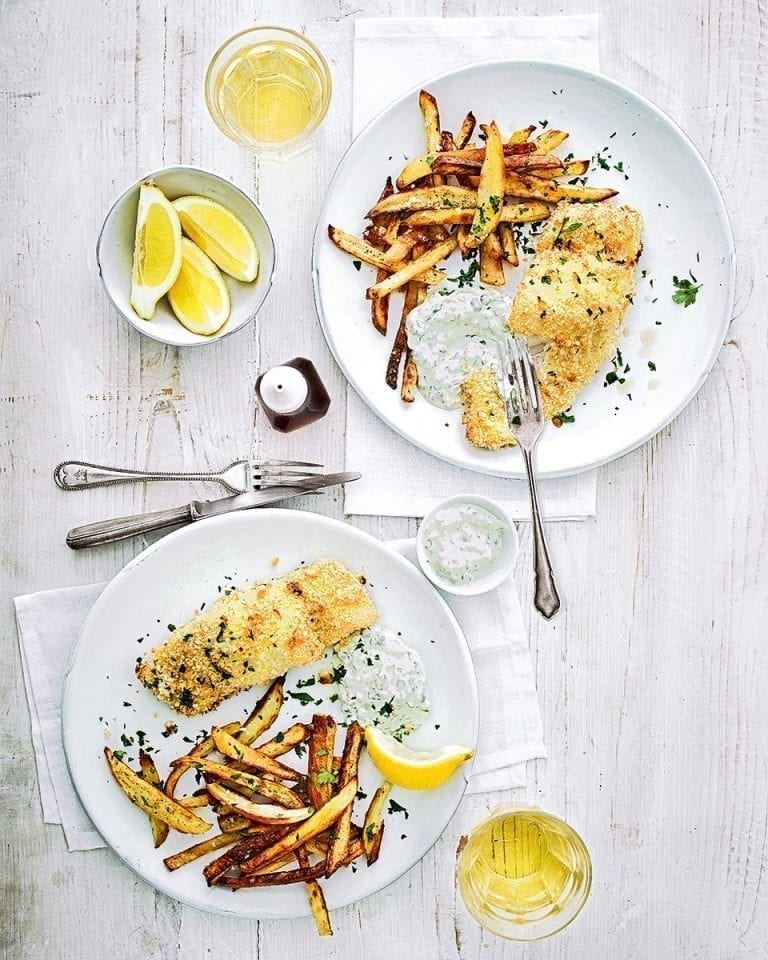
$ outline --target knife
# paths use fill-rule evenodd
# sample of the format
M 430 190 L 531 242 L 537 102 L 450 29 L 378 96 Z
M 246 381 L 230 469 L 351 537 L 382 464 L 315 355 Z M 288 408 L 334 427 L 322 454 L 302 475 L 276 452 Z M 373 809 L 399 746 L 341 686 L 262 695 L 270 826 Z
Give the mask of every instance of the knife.
M 318 475 L 298 481 L 294 484 L 277 486 L 210 501 L 193 501 L 180 507 L 91 523 L 71 529 L 66 536 L 66 544 L 73 549 L 80 549 L 114 542 L 159 529 L 188 523 L 236 511 L 251 509 L 295 497 L 327 487 L 352 481 L 360 478 L 361 474 L 356 472 Z

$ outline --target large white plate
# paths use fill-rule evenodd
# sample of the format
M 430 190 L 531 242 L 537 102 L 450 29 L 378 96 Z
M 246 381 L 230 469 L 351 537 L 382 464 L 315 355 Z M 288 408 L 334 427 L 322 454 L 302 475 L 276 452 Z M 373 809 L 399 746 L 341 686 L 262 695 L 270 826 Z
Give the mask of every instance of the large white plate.
M 72 778 L 83 805 L 104 839 L 134 872 L 168 895 L 201 909 L 251 918 L 287 918 L 310 913 L 302 885 L 237 891 L 207 887 L 200 871 L 204 860 L 169 873 L 161 859 L 197 840 L 173 833 L 161 850 L 153 850 L 146 816 L 126 799 L 112 778 L 102 752 L 105 744 L 121 749 L 120 736 L 134 737 L 140 729 L 154 748 L 161 775 L 166 773 L 170 759 L 190 749 L 181 738 L 195 739 L 203 728 L 244 717 L 264 690 L 254 689 L 229 700 L 212 713 L 193 718 L 183 718 L 155 699 L 134 677 L 135 660 L 167 636 L 169 624 L 182 624 L 205 600 L 210 604 L 222 588 L 256 579 L 268 579 L 328 555 L 365 574 L 382 623 L 398 631 L 419 652 L 425 664 L 431 709 L 424 726 L 408 740 L 416 746 L 451 742 L 477 744 L 478 706 L 474 671 L 463 634 L 443 599 L 409 562 L 368 535 L 348 525 L 307 512 L 265 509 L 211 519 L 169 535 L 144 551 L 117 575 L 98 599 L 81 631 L 66 680 L 62 716 L 65 750 Z M 420 860 L 440 836 L 464 793 L 469 763 L 439 790 L 422 794 L 396 789 L 391 796 L 409 812 L 388 815 L 380 859 L 373 867 L 342 870 L 323 883 L 330 908 L 348 904 L 383 888 Z M 309 720 L 313 710 L 342 716 L 330 699 L 334 687 L 303 687 L 323 700 L 322 706 L 302 705 L 288 696 L 278 724 Z M 370 795 L 381 779 L 366 756 L 361 763 L 361 787 Z M 289 672 L 285 690 L 297 691 L 297 680 L 317 675 L 316 665 Z M 160 733 L 169 719 L 178 724 L 178 734 L 166 739 Z M 136 745 L 125 751 L 136 758 Z
M 620 349 L 628 371 L 625 384 L 603 385 L 609 364 L 579 396 L 574 406 L 575 422 L 558 429 L 548 425 L 537 452 L 539 474 L 546 476 L 574 474 L 617 458 L 639 446 L 670 422 L 695 395 L 712 367 L 729 323 L 733 299 L 734 249 L 726 211 L 713 179 L 698 151 L 672 120 L 642 96 L 616 82 L 585 70 L 539 61 L 508 61 L 475 65 L 426 82 L 425 86 L 438 97 L 443 128 L 456 129 L 470 108 L 481 122 L 495 117 L 506 131 L 548 119 L 549 127 L 569 130 L 572 136 L 558 152 L 586 158 L 607 147 L 611 167 L 623 162 L 624 171 L 596 169 L 589 183 L 618 187 L 618 200 L 640 208 L 645 219 L 644 248 L 638 272 L 638 295 L 628 314 Z M 419 397 L 409 406 L 384 384 L 384 370 L 401 303 L 394 296 L 387 342 L 372 328 L 364 289 L 371 282 L 372 268 L 355 269 L 350 257 L 335 248 L 326 235 L 329 222 L 359 235 L 364 226 L 363 215 L 375 200 L 387 175 L 396 176 L 407 158 L 424 153 L 424 138 L 415 90 L 389 106 L 358 136 L 341 162 L 331 183 L 315 236 L 313 265 L 316 305 L 328 343 L 345 376 L 369 407 L 400 435 L 439 458 L 479 472 L 518 477 L 524 476 L 519 450 L 491 453 L 472 448 L 464 439 L 458 413 L 439 410 Z M 690 269 L 703 285 L 696 303 L 687 309 L 672 302 L 672 275 L 687 276 Z M 513 295 L 522 271 L 508 272 L 507 292 Z M 461 260 L 449 263 L 449 277 L 459 272 Z

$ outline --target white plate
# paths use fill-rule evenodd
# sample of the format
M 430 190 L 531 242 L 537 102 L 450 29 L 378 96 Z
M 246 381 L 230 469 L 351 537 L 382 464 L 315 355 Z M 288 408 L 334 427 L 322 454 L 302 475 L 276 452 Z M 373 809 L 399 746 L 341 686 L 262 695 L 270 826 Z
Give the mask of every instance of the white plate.
M 620 350 L 630 369 L 624 385 L 603 386 L 610 363 L 578 397 L 573 409 L 575 422 L 558 429 L 548 424 L 537 451 L 538 472 L 544 476 L 570 475 L 607 462 L 637 448 L 671 421 L 690 401 L 704 381 L 721 346 L 731 315 L 734 281 L 734 248 L 726 211 L 711 174 L 693 145 L 671 119 L 637 93 L 600 75 L 559 64 L 534 61 L 484 63 L 441 76 L 423 85 L 438 98 L 442 127 L 455 130 L 470 108 L 481 123 L 495 117 L 505 131 L 547 119 L 550 127 L 568 130 L 572 136 L 557 152 L 585 159 L 608 146 L 610 166 L 623 162 L 625 172 L 599 169 L 590 176 L 590 184 L 615 186 L 620 192 L 617 200 L 638 207 L 645 219 L 644 246 L 637 277 L 638 295 L 628 313 Z M 373 329 L 364 292 L 374 276 L 372 268 L 355 269 L 352 258 L 338 250 L 326 236 L 329 222 L 359 235 L 364 227 L 363 213 L 375 202 L 387 175 L 397 176 L 406 158 L 424 154 L 424 138 L 416 90 L 389 106 L 358 136 L 341 162 L 332 181 L 315 235 L 313 271 L 317 309 L 329 346 L 346 377 L 367 405 L 401 436 L 441 459 L 483 473 L 518 477 L 525 476 L 519 451 L 483 452 L 465 442 L 458 412 L 438 410 L 419 397 L 408 406 L 384 382 L 384 370 L 399 316 L 400 298 L 393 296 L 387 341 Z M 672 276 L 687 277 L 689 269 L 704 284 L 694 305 L 687 308 L 672 303 Z M 509 281 L 504 291 L 513 295 L 522 272 L 506 268 Z M 462 266 L 457 254 L 447 269 L 453 277 Z
M 130 324 L 142 334 L 163 343 L 181 346 L 201 346 L 213 343 L 241 329 L 255 318 L 270 290 L 275 266 L 275 249 L 272 235 L 266 220 L 255 202 L 235 185 L 217 175 L 202 169 L 186 166 L 177 166 L 163 169 L 146 175 L 135 182 L 117 199 L 105 218 L 97 243 L 97 261 L 104 288 L 113 305 Z M 191 332 L 177 320 L 166 297 L 161 298 L 152 319 L 148 321 L 139 317 L 130 305 L 131 275 L 140 184 L 152 179 L 170 201 L 189 195 L 200 195 L 219 202 L 240 218 L 252 235 L 259 252 L 259 272 L 252 283 L 240 282 L 224 274 L 223 278 L 230 294 L 231 312 L 227 322 L 214 335 L 204 336 Z
M 200 871 L 207 858 L 170 873 L 161 859 L 201 839 L 173 833 L 159 851 L 153 848 L 146 816 L 128 801 L 112 778 L 103 755 L 104 745 L 121 748 L 120 737 L 142 730 L 153 747 L 162 776 L 170 760 L 189 749 L 182 737 L 196 738 L 202 729 L 246 716 L 264 690 L 255 688 L 227 701 L 214 712 L 194 718 L 183 718 L 155 699 L 134 677 L 135 660 L 167 637 L 169 624 L 182 624 L 204 600 L 211 604 L 221 587 L 280 575 L 323 556 L 336 557 L 353 570 L 364 572 L 382 624 L 401 631 L 405 640 L 419 652 L 425 664 L 431 709 L 423 727 L 408 740 L 417 747 L 452 742 L 476 745 L 478 728 L 478 701 L 473 667 L 463 634 L 445 602 L 413 565 L 375 539 L 346 524 L 303 511 L 264 509 L 207 520 L 172 534 L 148 548 L 121 571 L 98 598 L 81 631 L 66 680 L 62 713 L 64 744 L 71 775 L 83 805 L 106 842 L 141 877 L 170 896 L 201 909 L 255 919 L 303 916 L 310 914 L 303 885 L 236 891 L 207 887 Z M 323 883 L 330 908 L 345 905 L 380 890 L 420 860 L 440 836 L 465 792 L 469 763 L 439 790 L 420 794 L 395 788 L 392 797 L 408 809 L 408 819 L 401 813 L 387 815 L 380 860 L 370 868 L 344 869 Z M 276 730 L 311 718 L 313 708 L 287 697 Z M 313 710 L 342 716 L 330 699 L 334 686 L 303 687 L 324 701 Z M 365 756 L 361 763 L 361 786 L 370 796 L 382 779 Z M 319 666 L 290 671 L 285 690 L 297 691 L 297 680 L 316 675 Z M 169 719 L 178 724 L 178 734 L 165 740 L 160 734 Z M 356 806 L 357 821 L 365 809 L 365 800 Z M 125 751 L 136 758 L 136 744 Z M 194 779 L 183 784 L 194 789 Z

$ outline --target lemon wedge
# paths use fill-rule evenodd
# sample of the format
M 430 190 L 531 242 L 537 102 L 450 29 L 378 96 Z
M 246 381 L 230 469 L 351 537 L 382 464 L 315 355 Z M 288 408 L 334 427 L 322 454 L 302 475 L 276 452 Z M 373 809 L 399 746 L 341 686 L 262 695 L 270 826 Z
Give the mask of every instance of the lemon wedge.
M 156 304 L 175 282 L 181 267 L 181 229 L 179 217 L 169 200 L 151 181 L 140 186 L 131 280 L 131 305 L 141 318 L 148 320 L 154 315 Z
M 168 299 L 176 317 L 186 328 L 195 333 L 208 336 L 217 332 L 228 319 L 230 312 L 230 300 L 228 290 L 216 265 L 190 240 L 185 237 L 181 239 L 181 268 L 177 279 L 168 292 Z
M 198 245 L 222 271 L 237 280 L 251 282 L 256 278 L 259 268 L 259 256 L 256 244 L 250 232 L 238 217 L 220 203 L 201 196 L 185 196 L 172 203 L 179 216 L 184 233 Z
M 475 752 L 470 748 L 458 745 L 448 745 L 428 751 L 415 751 L 405 746 L 393 738 L 374 727 L 369 727 L 364 731 L 369 755 L 373 763 L 382 775 L 391 783 L 412 790 L 431 790 L 444 784 L 461 764 L 472 757 Z

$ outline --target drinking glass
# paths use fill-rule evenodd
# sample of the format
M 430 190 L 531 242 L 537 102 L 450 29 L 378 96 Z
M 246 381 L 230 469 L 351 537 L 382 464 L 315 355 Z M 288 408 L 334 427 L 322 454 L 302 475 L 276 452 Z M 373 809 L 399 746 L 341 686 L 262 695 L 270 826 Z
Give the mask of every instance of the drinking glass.
M 212 56 L 205 78 L 205 100 L 213 121 L 223 133 L 239 144 L 266 152 L 292 153 L 303 146 L 325 117 L 330 103 L 332 83 L 328 65 L 321 53 L 306 37 L 291 29 L 271 26 L 253 26 L 227 39 Z
M 494 810 L 474 828 L 460 857 L 458 867 L 459 889 L 467 909 L 476 921 L 493 933 L 508 939 L 524 941 L 538 940 L 560 931 L 579 914 L 590 893 L 592 870 L 590 856 L 582 839 L 567 823 L 535 806 L 507 805 Z

